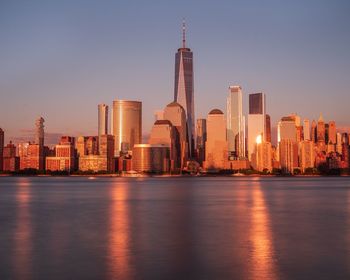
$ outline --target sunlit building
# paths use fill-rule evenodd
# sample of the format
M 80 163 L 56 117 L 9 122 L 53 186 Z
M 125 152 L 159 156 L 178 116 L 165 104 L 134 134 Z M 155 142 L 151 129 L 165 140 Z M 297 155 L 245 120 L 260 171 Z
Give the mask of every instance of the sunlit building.
M 228 168 L 228 145 L 226 135 L 226 122 L 225 117 L 222 111 L 218 109 L 214 109 L 209 112 L 207 119 L 207 131 L 206 152 L 205 163 L 204 165 L 207 170 L 220 170 Z
M 132 155 L 133 153 L 132 160 L 132 169 L 137 172 L 156 173 L 164 173 L 169 172 L 170 147 L 168 145 L 156 144 L 137 144 L 133 146 Z
M 342 154 L 342 135 L 339 131 L 337 134 L 336 132 L 336 151 L 338 154 Z
M 14 172 L 19 170 L 20 164 L 19 158 L 20 157 L 16 156 L 16 147 L 10 140 L 10 143 L 5 146 L 3 150 L 3 171 L 7 171 Z
M 304 119 L 303 124 L 303 139 L 306 140 L 311 140 L 310 135 L 310 123 L 308 119 Z
M 314 141 L 312 142 L 317 143 L 317 125 L 315 120 L 313 120 L 311 126 L 311 141 Z
M 259 135 L 262 137 L 262 141 L 266 141 L 266 130 L 265 126 L 266 122 L 266 111 L 265 98 L 265 94 L 261 93 L 249 94 L 249 104 L 248 127 L 248 157 L 251 162 L 252 159 L 252 155 L 255 151 L 256 144 L 256 140 Z
M 115 100 L 113 103 L 112 126 L 112 133 L 115 138 L 115 156 L 119 156 L 120 154 L 124 154 L 131 150 L 134 145 L 141 143 L 142 137 L 142 103 L 138 101 L 119 100 Z
M 270 115 L 266 114 L 265 118 L 265 122 L 266 136 L 266 142 L 270 142 L 271 144 L 271 119 Z
M 256 151 L 255 155 L 256 161 L 256 169 L 261 172 L 266 171 L 271 172 L 272 170 L 272 146 L 270 142 L 262 141 L 262 137 L 261 135 L 257 137 L 256 142 Z
M 196 149 L 197 159 L 200 164 L 202 164 L 205 159 L 205 145 L 207 138 L 207 128 L 206 119 L 197 119 L 196 126 Z
M 183 22 L 183 30 L 182 47 L 178 49 L 178 50 L 175 56 L 175 76 L 174 97 L 174 101 L 178 103 L 183 107 L 185 111 L 187 127 L 187 131 L 189 146 L 189 156 L 192 157 L 194 156 L 194 143 L 195 127 L 194 123 L 195 119 L 194 104 L 194 85 L 193 62 L 193 53 L 190 48 L 186 48 L 185 27 Z
M 299 143 L 299 160 L 301 171 L 304 173 L 307 168 L 314 168 L 315 164 L 315 163 L 314 142 L 313 142 L 309 140 L 303 140 L 303 141 Z
M 113 135 L 100 135 L 100 150 L 98 154 L 89 153 L 83 156 L 79 156 L 79 170 L 84 171 L 100 172 L 101 171 L 109 173 L 113 173 L 115 171 L 114 144 L 115 143 Z
M 98 107 L 98 131 L 99 143 L 100 141 L 100 137 L 103 135 L 107 135 L 108 133 L 108 106 L 105 104 L 99 104 Z M 100 147 L 100 142 L 99 144 L 99 149 Z
M 335 145 L 337 140 L 336 139 L 336 125 L 335 121 L 330 121 L 328 127 L 328 144 L 332 144 Z
M 46 170 L 53 171 L 66 171 L 70 172 L 75 170 L 76 168 L 76 154 L 74 144 L 74 138 L 72 137 L 66 136 L 62 136 L 59 144 L 55 146 L 55 156 L 46 157 Z
M 318 144 L 320 142 L 325 142 L 325 122 L 324 122 L 322 114 L 321 113 L 317 124 L 317 140 Z
M 237 158 L 241 158 L 245 157 L 245 125 L 243 115 L 243 110 L 242 105 L 243 101 L 242 96 L 242 88 L 239 86 L 230 86 L 228 95 L 227 100 L 227 137 L 229 154 Z
M 4 132 L 0 127 L 0 171 L 4 170 L 3 169 L 3 156 L 4 140 Z
M 180 146 L 180 151 L 177 151 L 180 153 L 181 163 L 181 169 L 183 169 L 189 157 L 189 145 L 187 132 L 186 125 L 187 127 L 186 120 L 186 116 L 184 108 L 178 103 L 176 102 L 172 102 L 165 107 L 164 112 L 164 120 L 169 120 L 174 127 L 175 127 L 177 131 L 179 136 Z
M 179 170 L 181 167 L 181 160 L 179 135 L 176 129 L 169 120 L 157 120 L 152 127 L 151 133 L 149 139 L 149 144 L 158 145 L 156 144 L 169 146 L 170 152 L 170 171 Z

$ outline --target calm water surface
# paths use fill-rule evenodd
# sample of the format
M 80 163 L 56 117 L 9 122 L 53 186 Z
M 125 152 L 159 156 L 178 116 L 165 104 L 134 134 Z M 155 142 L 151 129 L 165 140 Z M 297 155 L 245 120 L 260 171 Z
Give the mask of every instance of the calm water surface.
M 121 178 L 97 178 L 93 180 L 86 178 L 9 178 L 0 178 L 0 279 L 248 279 L 350 279 L 350 178 Z

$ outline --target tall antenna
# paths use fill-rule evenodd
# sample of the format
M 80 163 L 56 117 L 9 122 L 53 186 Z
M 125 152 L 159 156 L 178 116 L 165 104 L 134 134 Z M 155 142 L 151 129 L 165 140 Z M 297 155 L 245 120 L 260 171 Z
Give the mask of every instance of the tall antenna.
M 185 34 L 186 36 L 185 32 L 186 32 L 185 20 L 183 17 L 182 26 L 182 47 L 185 48 L 186 39 Z

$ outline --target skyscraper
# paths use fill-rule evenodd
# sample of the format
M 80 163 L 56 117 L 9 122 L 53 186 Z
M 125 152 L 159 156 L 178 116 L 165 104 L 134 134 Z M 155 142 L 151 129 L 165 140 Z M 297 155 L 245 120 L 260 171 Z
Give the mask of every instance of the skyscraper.
M 205 143 L 207 139 L 207 128 L 206 119 L 197 119 L 196 124 L 196 143 L 197 159 L 200 164 L 202 164 L 205 159 Z
M 322 114 L 321 113 L 317 124 L 317 142 L 325 142 L 325 125 Z
M 175 56 L 175 76 L 174 97 L 174 101 L 180 104 L 184 108 L 186 116 L 187 127 L 187 131 L 189 142 L 189 156 L 192 157 L 194 150 L 194 139 L 195 131 L 194 122 L 195 118 L 194 109 L 194 85 L 193 62 L 193 54 L 190 49 L 186 47 L 185 28 L 185 23 L 183 22 L 182 30 L 183 34 L 182 43 L 182 47 L 178 49 L 178 50 Z
M 108 134 L 108 106 L 105 104 L 99 104 L 98 107 L 98 133 L 99 139 L 101 135 L 105 135 Z
M 211 170 L 215 170 L 226 169 L 228 164 L 228 147 L 226 133 L 226 122 L 225 117 L 222 111 L 218 109 L 214 109 L 209 112 L 207 119 L 207 136 L 206 147 L 205 168 Z
M 262 137 L 262 142 L 266 141 L 266 130 L 265 126 L 266 122 L 265 94 L 261 93 L 249 94 L 249 104 L 248 127 L 248 157 L 250 161 L 252 159 L 252 155 L 255 151 L 256 145 L 256 140 L 259 135 L 263 136 Z
M 35 124 L 36 128 L 35 141 L 36 144 L 39 144 L 40 147 L 43 147 L 44 145 L 44 122 L 45 120 L 41 117 L 40 117 L 36 120 Z
M 317 141 L 317 125 L 315 120 L 313 120 L 311 126 L 311 139 L 315 144 Z
M 266 142 L 270 142 L 271 144 L 271 120 L 270 115 L 266 114 L 265 122 L 266 134 Z
M 310 123 L 308 119 L 304 119 L 303 124 L 303 128 L 304 140 L 311 140 L 310 135 Z
M 169 146 L 170 152 L 170 170 L 173 171 L 181 169 L 181 157 L 180 150 L 181 148 L 179 138 L 179 134 L 176 128 L 172 124 L 169 120 L 156 120 L 152 128 L 151 133 L 149 139 L 149 144 L 155 144 L 153 145 L 161 144 Z
M 239 86 L 230 86 L 228 95 L 227 100 L 227 136 L 229 153 L 234 156 L 241 158 L 245 156 L 245 132 L 244 134 L 245 127 L 243 115 L 242 102 L 242 88 Z
M 121 153 L 125 153 L 130 150 L 131 150 L 134 145 L 141 143 L 142 133 L 142 103 L 138 101 L 116 100 L 113 103 L 112 121 L 113 125 L 112 132 L 115 138 L 115 156 L 119 156 Z

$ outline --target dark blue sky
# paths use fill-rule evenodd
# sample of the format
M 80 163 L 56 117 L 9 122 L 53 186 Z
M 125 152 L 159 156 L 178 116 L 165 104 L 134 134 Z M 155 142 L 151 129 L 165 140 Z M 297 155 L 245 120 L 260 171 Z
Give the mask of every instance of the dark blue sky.
M 64 1 L 4 1 L 0 2 L 0 125 L 10 137 L 17 136 L 32 128 L 36 117 L 41 114 L 46 120 L 46 130 L 51 133 L 78 134 L 97 134 L 97 103 L 111 104 L 115 98 L 143 101 L 144 134 L 148 132 L 153 120 L 153 111 L 162 108 L 173 99 L 174 69 L 174 55 L 181 42 L 181 21 L 185 16 L 187 24 L 187 43 L 194 53 L 195 79 L 195 101 L 196 117 L 204 117 L 214 107 L 225 109 L 227 89 L 230 84 L 241 84 L 245 97 L 245 110 L 248 106 L 246 97 L 249 93 L 263 91 L 267 97 L 267 109 L 274 125 L 281 116 L 294 112 L 306 118 L 317 118 L 321 111 L 326 121 L 334 119 L 339 126 L 349 126 L 350 82 L 350 1 L 301 0 L 287 1 L 276 0 L 214 1 Z

